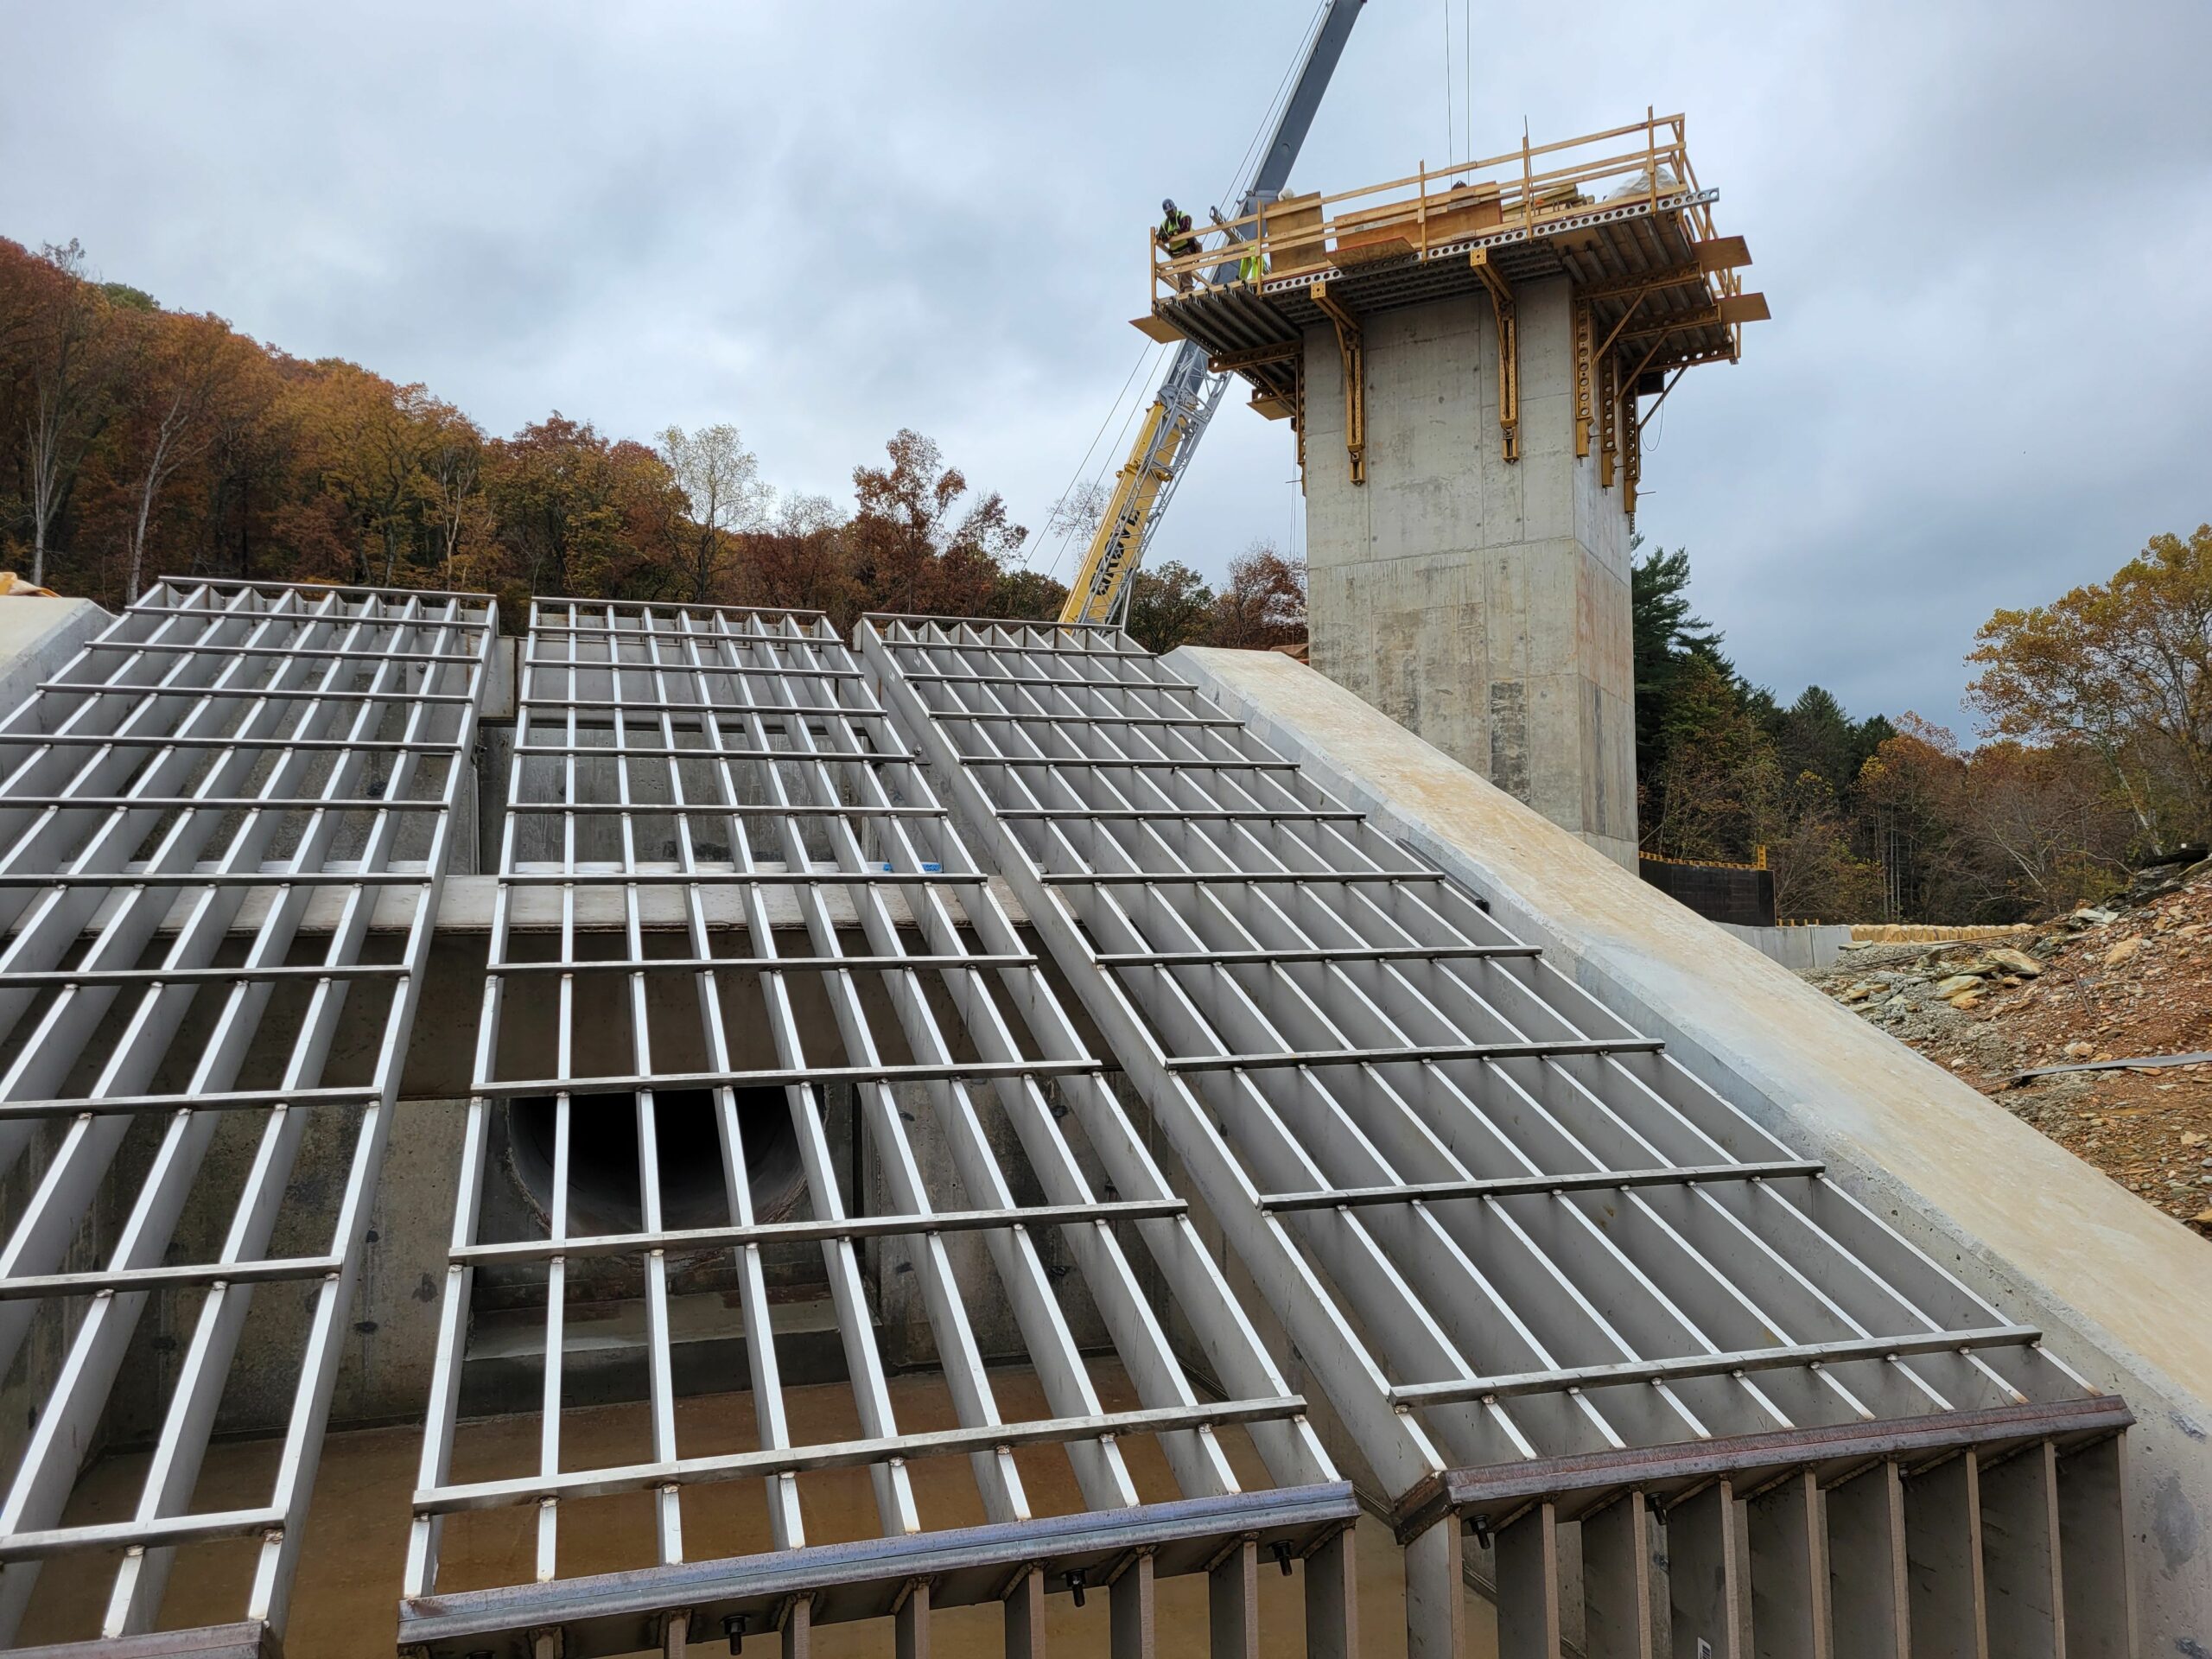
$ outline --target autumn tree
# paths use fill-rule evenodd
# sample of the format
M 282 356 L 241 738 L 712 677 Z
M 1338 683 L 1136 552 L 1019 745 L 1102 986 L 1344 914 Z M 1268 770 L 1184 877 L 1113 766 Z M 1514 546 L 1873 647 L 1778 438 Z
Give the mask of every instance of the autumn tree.
M 219 435 L 223 404 L 243 378 L 245 360 L 252 350 L 219 318 L 172 314 L 155 309 L 130 315 L 130 345 L 126 371 L 132 384 L 125 407 L 124 449 L 129 463 L 130 511 L 125 595 L 134 599 L 145 586 L 149 535 L 164 492 L 181 469 L 201 460 Z
M 1269 542 L 1256 539 L 1230 562 L 1227 583 L 1216 595 L 1213 615 L 1204 639 L 1209 645 L 1237 649 L 1267 649 L 1305 639 L 1307 629 L 1306 567 L 1303 560 L 1287 557 Z
M 1001 563 L 1020 548 L 1027 532 L 1012 520 L 1002 498 L 995 491 L 971 499 L 964 474 L 944 464 L 938 445 L 919 434 L 904 428 L 886 445 L 888 466 L 856 467 L 853 474 L 856 508 L 850 529 L 855 575 L 870 608 L 953 615 L 973 614 L 988 603 Z
M 763 527 L 739 537 L 738 598 L 745 605 L 823 611 L 841 632 L 848 630 L 864 607 L 860 584 L 854 570 L 848 521 L 834 502 L 822 495 L 799 493 L 782 498 Z
M 2046 607 L 1998 611 L 1981 629 L 1968 660 L 1982 669 L 1967 694 L 1992 734 L 2035 744 L 2079 743 L 2100 757 L 2146 842 L 2160 848 L 2202 838 L 2212 828 L 2212 525 L 2202 525 L 2187 538 L 2161 533 L 2108 582 L 2076 588 Z
M 45 290 L 31 339 L 29 407 L 25 424 L 25 461 L 29 478 L 28 503 L 32 537 L 31 581 L 44 583 L 53 531 L 75 482 L 79 467 L 106 420 L 112 365 L 110 302 L 86 274 L 84 251 L 73 238 L 67 245 L 44 247 L 40 257 L 51 271 L 40 283 Z
M 1217 595 L 1195 569 L 1173 560 L 1141 567 L 1131 576 L 1126 624 L 1128 632 L 1147 649 L 1162 653 L 1203 638 L 1213 620 Z
M 736 427 L 723 423 L 689 433 L 672 424 L 658 435 L 659 451 L 689 511 L 689 522 L 680 534 L 689 600 L 703 603 L 715 599 L 722 589 L 734 537 L 760 528 L 766 516 L 770 492 L 760 478 L 756 456 L 744 447 Z

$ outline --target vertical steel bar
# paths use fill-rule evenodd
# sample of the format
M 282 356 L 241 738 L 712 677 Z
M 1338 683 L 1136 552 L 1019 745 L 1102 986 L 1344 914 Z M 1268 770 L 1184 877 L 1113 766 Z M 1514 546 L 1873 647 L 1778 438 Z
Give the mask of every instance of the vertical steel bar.
M 1585 1650 L 1588 1659 L 1655 1659 L 1655 1617 L 1652 1564 L 1656 1545 L 1649 1503 L 1641 1491 L 1630 1491 L 1580 1522 L 1584 1597 Z
M 1753 1647 L 1757 1659 L 1830 1659 L 1833 1652 L 1829 1611 L 1830 1571 L 1822 1492 L 1813 1472 L 1808 1469 L 1789 1476 L 1747 1502 L 1747 1517 Z
M 1834 1643 L 1838 1654 L 1874 1659 L 1907 1659 L 1911 1650 L 1904 1482 L 1896 1462 L 1885 1459 L 1826 1493 Z
M 2058 1502 L 2057 1459 L 2055 1446 L 2044 1440 L 1984 1468 L 1980 1478 L 1989 1643 L 1993 1652 L 2022 1659 L 2065 1659 L 2068 1650 Z
M 1961 1659 L 1990 1659 L 1978 1464 L 1970 1448 L 1908 1478 L 1904 1488 L 1912 1649 L 1917 1654 L 1939 1654 Z
M 1494 1544 L 1499 1659 L 1560 1659 L 1562 1634 L 1558 1527 L 1555 1505 L 1541 1501 L 1497 1532 Z
M 2063 1607 L 2069 1659 L 2121 1659 L 2136 1652 L 2132 1575 L 2128 1570 L 2124 1440 L 2116 1436 L 2062 1455 L 2057 1466 Z

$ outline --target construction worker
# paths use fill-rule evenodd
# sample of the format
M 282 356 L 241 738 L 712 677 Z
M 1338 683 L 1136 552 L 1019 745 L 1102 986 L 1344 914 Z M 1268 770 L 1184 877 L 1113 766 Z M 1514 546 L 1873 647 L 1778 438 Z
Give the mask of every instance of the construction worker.
M 1262 274 L 1262 260 L 1254 244 L 1248 241 L 1245 251 L 1239 259 L 1238 270 L 1240 280 L 1245 283 L 1257 284 Z
M 1172 198 L 1162 200 L 1163 219 L 1155 232 L 1155 241 L 1170 259 L 1174 259 L 1198 251 L 1199 244 L 1192 233 L 1192 222 L 1189 213 L 1179 211 Z M 1173 277 L 1174 284 L 1179 291 L 1189 287 L 1191 274 L 1179 271 Z

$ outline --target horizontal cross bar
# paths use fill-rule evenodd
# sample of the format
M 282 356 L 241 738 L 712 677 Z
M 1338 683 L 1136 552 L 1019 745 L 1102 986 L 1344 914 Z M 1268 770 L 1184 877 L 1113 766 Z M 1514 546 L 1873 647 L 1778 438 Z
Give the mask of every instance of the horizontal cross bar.
M 146 733 L 100 734 L 29 733 L 0 730 L 0 741 L 41 747 L 118 748 L 129 750 L 189 749 L 240 751 L 353 751 L 363 753 L 423 753 L 458 756 L 461 747 L 458 739 L 442 741 L 370 739 L 316 739 L 265 734 L 214 737 L 183 737 Z
M 944 650 L 997 653 L 1018 653 L 1024 656 L 1061 655 L 1097 659 L 1133 658 L 1154 660 L 1154 653 L 1143 650 L 1034 643 L 994 642 L 912 637 L 886 641 L 892 645 L 923 650 Z
M 0 989 L 52 986 L 128 985 L 135 983 L 251 982 L 325 979 L 405 978 L 411 970 L 404 963 L 308 964 L 246 967 L 74 969 L 35 971 L 0 970 Z
M 174 642 L 97 639 L 85 642 L 83 648 L 155 655 L 170 653 L 287 658 L 357 661 L 364 667 L 397 662 L 474 665 L 481 660 L 475 653 L 410 653 L 384 651 L 372 645 L 340 647 L 273 645 L 208 642 Z M 341 620 L 367 623 L 375 627 L 393 626 L 429 631 L 447 627 L 479 626 L 474 624 L 403 620 L 390 624 L 378 620 L 278 616 L 264 619 L 313 625 L 334 626 Z M 207 616 L 209 621 L 241 620 L 247 619 Z M 200 616 L 200 613 L 175 613 Z
M 156 1266 L 135 1269 L 100 1270 L 0 1279 L 0 1301 L 92 1294 L 103 1292 L 142 1292 L 229 1283 L 257 1283 L 325 1277 L 340 1273 L 345 1265 L 342 1255 L 264 1259 L 242 1262 Z
M 979 755 L 963 753 L 959 758 L 967 764 L 1101 769 L 1133 768 L 1164 768 L 1179 771 L 1256 771 L 1295 772 L 1300 769 L 1298 762 L 1247 760 L 1203 760 L 1173 757 L 1142 758 L 1134 757 L 1091 758 L 1081 757 Z
M 57 681 L 40 683 L 39 692 L 112 696 L 277 700 L 291 701 L 361 702 L 467 704 L 474 699 L 467 693 L 423 693 L 402 689 L 388 690 L 330 690 L 311 686 L 191 687 L 156 684 L 94 684 Z M 364 665 L 381 660 L 372 656 L 365 658 Z
M 567 1079 L 548 1078 L 476 1082 L 470 1093 L 485 1098 L 518 1098 L 558 1095 L 603 1095 L 728 1087 L 804 1087 L 841 1083 L 893 1084 L 902 1083 L 998 1077 L 1039 1077 L 1089 1074 L 1102 1071 L 1103 1062 L 1085 1058 L 876 1065 L 872 1066 L 821 1066 L 745 1071 L 655 1073 Z
M 1202 823 L 1305 823 L 1308 818 L 1335 823 L 1357 823 L 1368 814 L 1329 807 L 1282 807 L 1273 813 L 1266 807 L 1008 807 L 997 816 L 1003 818 L 1064 818 L 1078 823 L 1113 823 L 1128 818 L 1146 822 L 1153 818 Z
M 252 1536 L 280 1529 L 288 1522 L 285 1510 L 273 1507 L 144 1520 L 127 1520 L 0 1535 L 0 1563 L 40 1559 L 79 1551 L 143 1548 Z
M 932 806 L 876 806 L 846 804 L 705 803 L 512 802 L 508 806 L 510 812 L 551 814 L 765 817 L 944 818 L 944 810 Z M 0 797 L 0 809 L 8 804 Z
M 489 621 L 470 621 L 465 617 L 388 617 L 378 611 L 209 611 L 206 607 L 181 604 L 125 604 L 123 614 L 133 617 L 193 617 L 194 621 L 291 621 L 328 627 L 344 621 L 386 621 L 404 628 L 467 628 L 479 633 L 490 626 Z M 490 600 L 480 593 L 455 593 L 450 600 Z M 351 588 L 355 593 L 400 593 L 404 588 Z
M 904 751 L 868 753 L 779 749 L 748 749 L 635 747 L 612 746 L 552 746 L 534 744 L 514 748 L 516 755 L 592 760 L 675 759 L 698 761 L 776 761 L 797 763 L 887 764 L 898 763 L 919 764 L 921 756 Z
M 989 1210 L 949 1211 L 929 1215 L 869 1216 L 741 1225 L 472 1245 L 452 1251 L 453 1262 L 472 1263 L 550 1261 L 568 1256 L 598 1256 L 734 1248 L 773 1243 L 912 1236 L 1033 1226 L 1042 1227 L 1172 1218 L 1188 1212 L 1185 1201 L 1172 1198 Z
M 1386 1049 L 1364 1049 L 1274 1053 L 1269 1052 L 1168 1058 L 1166 1063 L 1168 1071 L 1180 1072 L 1285 1069 L 1353 1065 L 1363 1065 L 1522 1058 L 1547 1058 L 1625 1052 L 1656 1052 L 1663 1046 L 1659 1039 L 1628 1038 L 1532 1041 L 1479 1042 Z
M 792 970 L 954 969 L 1037 965 L 1039 958 L 1030 954 L 978 954 L 975 955 L 855 956 L 810 956 L 763 957 L 701 957 L 513 962 L 488 964 L 486 972 L 497 976 L 608 972 L 694 971 L 731 969 L 763 972 Z
M 887 717 L 879 707 L 855 708 L 709 702 L 631 701 L 587 700 L 545 697 L 532 694 L 524 703 L 525 713 L 548 709 L 593 710 L 615 719 L 643 720 L 664 714 L 709 714 L 735 717 L 802 715 L 811 719 L 835 716 L 853 720 L 880 720 Z M 678 674 L 689 677 L 731 675 L 738 671 L 709 666 L 643 664 L 620 666 L 620 671 Z M 558 666 L 604 672 L 617 666 L 594 662 Z
M 191 873 L 126 871 L 105 874 L 70 873 L 31 874 L 0 873 L 0 888 L 98 886 L 113 888 L 142 887 L 258 887 L 430 886 L 437 878 L 427 872 L 196 872 Z
M 562 624 L 532 620 L 529 631 L 531 639 L 574 637 L 585 639 L 631 638 L 673 643 L 689 641 L 772 645 L 785 649 L 801 646 L 842 652 L 844 644 L 833 635 L 798 634 L 755 629 L 743 630 L 719 626 L 709 629 L 685 627 L 652 628 L 627 627 L 617 625 Z M 842 676 L 849 675 L 849 671 L 832 671 Z
M 1314 963 L 1329 964 L 1369 961 L 1442 960 L 1459 958 L 1534 957 L 1541 954 L 1538 946 L 1458 944 L 1266 950 L 1204 950 L 1100 954 L 1093 959 L 1101 966 L 1116 968 L 1174 966 L 1218 966 Z
M 0 1101 L 0 1120 L 63 1118 L 86 1116 L 133 1115 L 168 1111 L 238 1110 L 371 1103 L 382 1100 L 382 1090 L 371 1086 L 176 1093 L 69 1099 L 55 1098 Z
M 1260 1210 L 1278 1213 L 1315 1210 L 1593 1191 L 1818 1175 L 1825 1166 L 1811 1160 L 1780 1160 L 1763 1163 L 1729 1164 L 1491 1178 L 1264 1195 L 1257 1201 Z
M 746 661 L 718 661 L 715 664 L 692 664 L 689 661 L 625 661 L 618 657 L 541 657 L 534 651 L 522 659 L 524 668 L 595 668 L 607 675 L 664 675 L 674 667 L 690 673 L 702 667 L 714 675 L 771 675 L 778 679 L 868 679 L 858 668 L 798 668 L 791 664 L 749 664 Z M 771 646 L 799 643 L 734 635 L 696 635 L 700 639 L 752 646 Z M 817 652 L 830 643 L 825 639 L 809 639 Z M 672 644 L 687 635 L 658 635 Z
M 337 584 L 282 579 L 170 575 L 161 577 L 159 586 L 174 592 L 200 594 L 248 592 L 273 594 L 282 597 L 321 600 L 331 597 L 385 599 L 398 602 L 416 602 L 430 600 L 460 600 L 488 610 L 494 596 L 481 590 L 439 590 L 358 583 Z
M 10 810 L 79 809 L 115 810 L 238 810 L 444 811 L 449 804 L 442 799 L 356 798 L 149 797 L 48 795 L 28 797 L 0 795 L 0 811 Z
M 1262 884 L 1324 884 L 1440 882 L 1447 880 L 1441 873 L 1432 871 L 1291 871 L 1251 872 L 1206 870 L 1180 872 L 1042 873 L 1039 879 L 1050 887 L 1205 885 L 1208 887 Z
M 1023 687 L 1054 690 L 1077 689 L 1165 692 L 1200 696 L 1203 689 L 1185 682 L 1111 679 L 1050 679 L 1037 676 L 1001 675 L 917 671 L 901 671 L 901 680 L 921 683 Z
M 1636 1383 L 1656 1383 L 1793 1367 L 1898 1358 L 1994 1347 L 2039 1344 L 2042 1332 L 2031 1326 L 2007 1325 L 1993 1327 L 1786 1345 L 1397 1386 L 1389 1390 L 1394 1404 L 1419 1406 L 1507 1398 L 1542 1393 Z
M 653 1490 L 690 1483 L 783 1474 L 1122 1436 L 1185 1432 L 1302 1416 L 1306 1408 L 1302 1396 L 1287 1395 L 1097 1414 L 1010 1424 L 988 1424 L 797 1447 L 778 1448 L 418 1490 L 412 1504 L 417 1515 L 442 1514 L 531 1503 L 550 1498 Z
M 707 872 L 595 870 L 567 872 L 538 872 L 504 874 L 497 878 L 501 884 L 515 886 L 713 885 L 806 886 L 892 885 L 986 885 L 989 878 L 982 873 L 952 872 L 840 871 L 741 871 L 733 869 Z
M 1222 716 L 1150 715 L 1141 713 L 1101 713 L 1090 712 L 1049 716 L 1021 712 L 932 709 L 930 713 L 939 720 L 1025 721 L 1050 718 L 1055 725 L 1110 726 L 1215 727 L 1237 727 L 1244 723 L 1236 718 Z

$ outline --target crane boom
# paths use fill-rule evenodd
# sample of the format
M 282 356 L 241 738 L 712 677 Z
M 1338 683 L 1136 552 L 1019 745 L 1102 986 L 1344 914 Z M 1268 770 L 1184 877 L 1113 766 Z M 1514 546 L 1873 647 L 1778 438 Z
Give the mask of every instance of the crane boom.
M 1185 339 L 1178 343 L 1061 610 L 1061 623 L 1120 622 L 1126 613 L 1134 577 L 1167 505 L 1223 396 L 1228 377 L 1209 373 L 1205 350 Z M 1278 195 L 1288 177 L 1354 22 L 1366 0 L 1327 0 L 1291 92 L 1233 217 L 1243 218 Z M 1227 282 L 1236 275 L 1233 256 L 1214 272 L 1216 282 Z

